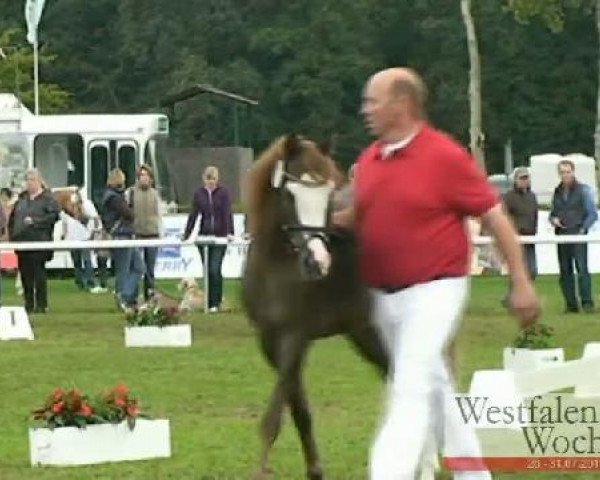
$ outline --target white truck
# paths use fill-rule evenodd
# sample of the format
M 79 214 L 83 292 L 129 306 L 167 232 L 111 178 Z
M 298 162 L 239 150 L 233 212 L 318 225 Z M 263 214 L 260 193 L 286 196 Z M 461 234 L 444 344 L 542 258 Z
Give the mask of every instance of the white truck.
M 156 186 L 163 200 L 163 224 L 165 236 L 180 238 L 186 223 L 186 214 L 166 213 L 178 209 L 172 202 L 166 155 L 166 143 L 169 132 L 169 120 L 165 114 L 87 114 L 65 115 L 33 115 L 13 94 L 0 94 L 0 187 L 7 187 L 18 191 L 22 190 L 26 169 L 33 167 L 38 168 L 51 188 L 76 185 L 90 199 L 99 206 L 106 183 L 108 171 L 117 167 L 125 172 L 127 187 L 135 182 L 137 167 L 141 164 L 149 164 L 155 172 Z M 155 273 L 158 278 L 177 278 L 201 275 L 202 269 L 198 253 L 194 247 L 160 249 Z M 240 277 L 246 247 L 240 246 L 228 248 L 222 271 L 226 277 Z M 65 252 L 56 252 L 52 261 L 48 264 L 48 268 L 71 268 L 70 256 Z M 243 215 L 235 215 L 234 220 L 237 233 L 243 232 Z

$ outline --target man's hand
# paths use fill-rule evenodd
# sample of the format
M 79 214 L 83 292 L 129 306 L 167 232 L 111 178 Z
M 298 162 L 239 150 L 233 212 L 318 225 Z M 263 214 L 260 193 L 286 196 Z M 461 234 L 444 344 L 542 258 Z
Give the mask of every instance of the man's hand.
M 531 281 L 526 280 L 513 285 L 510 295 L 509 300 L 512 313 L 519 319 L 521 327 L 523 329 L 535 323 L 540 314 L 541 310 L 540 303 Z
M 564 228 L 564 226 L 561 221 L 558 217 L 553 217 L 551 220 L 552 225 L 556 227 L 557 228 Z
M 30 216 L 26 216 L 23 221 L 24 224 L 27 225 L 31 225 L 33 224 L 33 220 Z
M 348 208 L 332 213 L 332 222 L 334 226 L 342 228 L 352 228 L 354 225 L 355 212 L 353 207 L 348 207 Z

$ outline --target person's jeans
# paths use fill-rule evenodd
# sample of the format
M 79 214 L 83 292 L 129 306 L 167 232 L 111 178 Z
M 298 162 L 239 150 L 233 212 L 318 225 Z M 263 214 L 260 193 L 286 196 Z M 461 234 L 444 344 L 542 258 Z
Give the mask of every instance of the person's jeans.
M 35 309 L 47 309 L 47 274 L 45 264 L 47 260 L 47 252 L 43 251 L 26 251 L 17 253 L 24 294 L 25 306 L 27 312 L 31 312 Z
M 577 271 L 577 285 L 582 307 L 593 307 L 592 288 L 591 276 L 588 269 L 587 250 L 588 250 L 587 243 L 576 243 L 574 244 L 561 244 L 557 245 L 560 276 L 559 283 L 568 309 L 578 309 L 579 305 L 576 292 L 574 269 Z
M 154 247 L 143 247 L 141 250 L 143 256 L 143 260 L 145 264 L 145 272 L 143 281 L 144 285 L 144 296 L 147 301 L 154 293 L 155 287 L 155 274 L 154 274 L 157 256 L 158 252 L 158 248 Z
M 138 248 L 121 248 L 112 250 L 112 256 L 115 272 L 115 286 L 116 294 L 122 302 L 129 306 L 136 305 L 139 291 L 139 282 L 144 274 L 145 268 L 140 252 Z
M 90 250 L 84 249 L 79 250 L 71 250 L 71 257 L 73 264 L 76 284 L 81 288 L 86 289 L 93 288 L 95 285 L 94 271 L 92 263 Z
M 96 256 L 98 271 L 98 278 L 100 287 L 104 288 L 108 288 L 108 258 L 102 255 L 98 255 Z
M 219 308 L 221 304 L 223 296 L 223 280 L 221 268 L 223 260 L 227 247 L 226 245 L 210 245 L 208 248 L 208 266 L 207 261 L 204 257 L 204 247 L 200 246 L 198 247 L 202 261 L 203 261 L 204 275 L 208 274 L 208 292 L 204 293 L 208 295 L 208 308 Z

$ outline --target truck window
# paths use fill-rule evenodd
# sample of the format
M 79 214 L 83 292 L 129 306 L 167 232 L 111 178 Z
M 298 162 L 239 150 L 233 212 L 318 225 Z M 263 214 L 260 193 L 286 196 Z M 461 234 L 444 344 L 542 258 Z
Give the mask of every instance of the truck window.
M 84 179 L 83 140 L 80 135 L 72 134 L 39 134 L 34 141 L 34 166 L 38 168 L 50 188 L 74 185 L 81 187 Z

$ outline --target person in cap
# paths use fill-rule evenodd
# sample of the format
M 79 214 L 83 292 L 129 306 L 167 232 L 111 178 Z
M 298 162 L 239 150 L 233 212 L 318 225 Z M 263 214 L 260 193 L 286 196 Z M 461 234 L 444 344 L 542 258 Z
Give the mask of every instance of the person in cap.
M 512 221 L 516 231 L 519 235 L 526 236 L 532 236 L 537 234 L 538 224 L 538 213 L 539 209 L 536 196 L 531 190 L 531 184 L 529 171 L 527 167 L 518 167 L 514 173 L 514 181 L 512 189 L 505 193 L 503 197 L 504 209 Z M 537 275 L 537 265 L 535 244 L 522 244 L 524 260 L 531 279 L 534 280 Z M 508 306 L 509 292 L 503 300 L 503 305 Z

